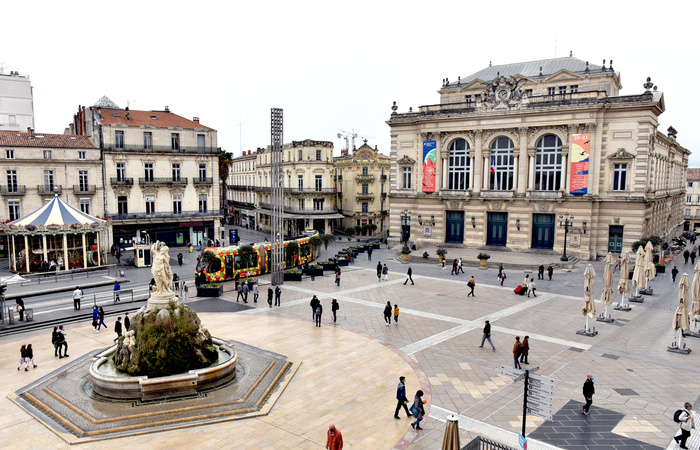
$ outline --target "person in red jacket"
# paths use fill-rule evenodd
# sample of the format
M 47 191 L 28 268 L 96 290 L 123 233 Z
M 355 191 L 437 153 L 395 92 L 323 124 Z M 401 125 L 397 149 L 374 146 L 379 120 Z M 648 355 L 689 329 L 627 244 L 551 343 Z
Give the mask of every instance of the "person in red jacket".
M 334 424 L 330 423 L 327 435 L 327 441 L 326 448 L 332 450 L 342 450 L 343 446 L 343 441 L 341 432 L 336 428 Z

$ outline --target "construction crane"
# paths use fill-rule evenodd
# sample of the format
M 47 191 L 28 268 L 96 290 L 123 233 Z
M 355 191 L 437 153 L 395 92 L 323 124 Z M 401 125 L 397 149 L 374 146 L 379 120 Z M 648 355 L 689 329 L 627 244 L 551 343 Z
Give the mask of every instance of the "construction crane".
M 358 136 L 358 134 L 354 132 L 354 128 L 351 133 L 343 130 L 338 130 L 340 131 L 337 135 L 337 137 L 345 140 L 345 151 L 349 151 L 350 149 L 350 139 L 352 139 L 352 148 L 354 151 L 355 147 L 355 140 Z

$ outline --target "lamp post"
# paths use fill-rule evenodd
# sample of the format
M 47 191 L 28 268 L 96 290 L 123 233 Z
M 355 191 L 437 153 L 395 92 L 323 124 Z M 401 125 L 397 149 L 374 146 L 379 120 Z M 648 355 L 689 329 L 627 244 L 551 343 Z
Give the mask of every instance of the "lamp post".
M 574 217 L 569 215 L 569 213 L 565 213 L 559 216 L 560 222 L 560 227 L 563 227 L 565 231 L 565 238 L 563 256 L 559 259 L 562 261 L 568 261 L 568 257 L 566 253 L 567 249 L 567 245 L 568 235 L 569 229 L 573 227 L 573 221 Z
M 410 228 L 411 214 L 409 210 L 405 210 L 401 213 L 402 227 L 402 241 L 405 243 L 403 244 L 407 246 L 410 235 Z

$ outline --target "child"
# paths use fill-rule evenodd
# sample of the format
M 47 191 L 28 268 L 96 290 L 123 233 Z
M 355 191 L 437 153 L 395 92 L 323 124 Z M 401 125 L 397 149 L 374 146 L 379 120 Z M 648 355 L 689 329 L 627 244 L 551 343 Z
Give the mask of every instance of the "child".
M 394 307 L 393 314 L 396 327 L 397 325 L 398 327 L 399 313 L 399 308 L 397 304 L 395 304 Z

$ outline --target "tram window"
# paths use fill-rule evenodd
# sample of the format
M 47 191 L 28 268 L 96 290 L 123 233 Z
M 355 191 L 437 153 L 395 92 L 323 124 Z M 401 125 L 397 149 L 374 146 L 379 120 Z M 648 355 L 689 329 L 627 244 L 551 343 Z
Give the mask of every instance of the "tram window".
M 310 253 L 310 245 L 307 243 L 300 245 L 300 255 L 303 257 L 305 257 L 309 255 Z
M 213 273 L 221 271 L 221 261 L 218 259 L 216 259 L 211 262 L 209 266 L 209 273 Z
M 239 270 L 243 268 L 241 258 L 239 255 L 235 255 L 234 260 L 234 265 L 236 270 Z

